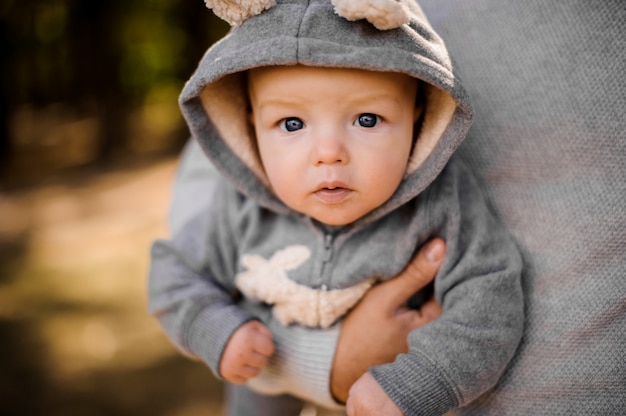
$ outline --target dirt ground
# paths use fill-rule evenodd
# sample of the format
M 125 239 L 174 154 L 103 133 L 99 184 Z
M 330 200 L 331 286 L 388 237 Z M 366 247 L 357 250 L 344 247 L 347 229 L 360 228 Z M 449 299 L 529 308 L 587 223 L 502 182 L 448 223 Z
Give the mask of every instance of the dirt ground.
M 150 242 L 155 238 L 168 235 L 165 222 L 171 182 L 176 166 L 175 157 L 147 164 L 57 178 L 27 189 L 0 192 L 0 413 L 5 416 L 21 415 L 32 416 L 118 416 L 127 415 L 175 416 L 220 415 L 222 386 L 203 365 L 183 357 L 167 342 L 155 320 L 146 313 L 146 277 Z

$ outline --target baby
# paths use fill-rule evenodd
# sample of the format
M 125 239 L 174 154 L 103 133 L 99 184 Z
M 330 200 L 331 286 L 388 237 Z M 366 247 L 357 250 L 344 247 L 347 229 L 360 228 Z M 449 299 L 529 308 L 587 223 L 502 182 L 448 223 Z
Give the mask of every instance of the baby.
M 405 414 L 442 413 L 469 402 L 495 384 L 519 343 L 523 325 L 523 303 L 520 284 L 521 260 L 509 235 L 490 213 L 470 172 L 453 154 L 471 125 L 471 108 L 443 44 L 414 2 L 378 1 L 386 6 L 376 9 L 362 1 L 299 0 L 278 2 L 241 2 L 248 6 L 210 2 L 215 11 L 235 25 L 230 34 L 208 51 L 180 97 L 183 113 L 194 137 L 223 176 L 212 190 L 211 203 L 186 223 L 169 241 L 158 241 L 153 245 L 150 278 L 150 306 L 177 347 L 202 360 L 221 378 L 250 390 L 247 401 L 275 399 L 274 413 L 287 394 L 331 409 L 343 407 L 329 393 L 328 378 L 341 320 L 375 282 L 388 280 L 402 271 L 420 245 L 436 236 L 447 242 L 447 256 L 434 283 L 435 298 L 444 306 L 440 319 L 409 334 L 409 353 L 399 355 L 393 363 L 372 367 L 369 372 L 399 410 Z M 270 414 L 252 403 L 253 414 Z

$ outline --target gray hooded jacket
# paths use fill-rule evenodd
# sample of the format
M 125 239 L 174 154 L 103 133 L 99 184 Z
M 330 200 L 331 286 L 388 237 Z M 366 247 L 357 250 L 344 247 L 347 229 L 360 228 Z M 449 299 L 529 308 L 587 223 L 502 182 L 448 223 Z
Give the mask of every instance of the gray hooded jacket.
M 435 295 L 445 311 L 437 321 L 410 333 L 408 354 L 399 355 L 395 362 L 369 369 L 381 386 L 407 415 L 440 414 L 469 402 L 493 386 L 505 369 L 520 340 L 524 319 L 520 281 L 521 259 L 509 235 L 490 213 L 470 172 L 452 153 L 463 139 L 472 120 L 469 101 L 441 39 L 434 32 L 416 4 L 407 2 L 411 22 L 383 32 L 364 20 L 350 21 L 336 14 L 330 1 L 279 1 L 274 7 L 244 21 L 208 51 L 180 96 L 181 107 L 192 134 L 221 174 L 199 199 L 210 200 L 209 206 L 197 211 L 176 230 L 171 241 L 157 241 L 153 247 L 149 283 L 150 311 L 157 316 L 173 342 L 183 351 L 206 362 L 216 375 L 222 351 L 234 330 L 251 319 L 261 319 L 272 331 L 277 352 L 259 376 L 249 382 L 250 387 L 265 394 L 288 393 L 330 408 L 338 406 L 329 394 L 328 377 L 342 316 L 357 302 L 374 278 L 383 281 L 400 273 L 420 245 L 436 235 L 447 240 L 447 256 L 435 282 Z M 401 185 L 386 203 L 345 228 L 327 227 L 286 207 L 272 192 L 255 149 L 253 132 L 247 121 L 246 69 L 262 66 L 294 64 L 403 72 L 423 82 L 425 110 L 417 128 L 417 139 Z M 289 287 L 286 295 L 278 289 Z

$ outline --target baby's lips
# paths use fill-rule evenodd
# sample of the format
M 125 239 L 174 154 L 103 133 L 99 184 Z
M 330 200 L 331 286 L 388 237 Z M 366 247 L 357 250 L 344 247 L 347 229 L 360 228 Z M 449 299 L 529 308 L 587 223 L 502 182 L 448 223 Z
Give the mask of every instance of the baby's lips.
M 353 191 L 347 188 L 341 187 L 334 188 L 322 188 L 315 192 L 315 196 L 320 200 L 325 203 L 332 204 L 336 204 L 341 202 L 348 198 L 352 193 Z

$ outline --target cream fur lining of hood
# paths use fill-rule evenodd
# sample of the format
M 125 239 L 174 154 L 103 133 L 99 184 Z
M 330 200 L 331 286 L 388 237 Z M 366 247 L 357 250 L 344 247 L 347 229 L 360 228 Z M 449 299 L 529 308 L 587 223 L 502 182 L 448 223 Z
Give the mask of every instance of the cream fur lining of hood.
M 248 120 L 248 108 L 247 87 L 244 77 L 234 74 L 222 78 L 206 86 L 200 96 L 204 109 L 222 138 L 228 146 L 256 176 L 261 182 L 270 187 L 258 153 L 254 131 Z M 423 83 L 426 100 L 423 121 L 414 149 L 408 161 L 405 177 L 415 172 L 432 152 L 444 132 L 453 118 L 457 105 L 453 98 L 446 92 L 427 83 Z

